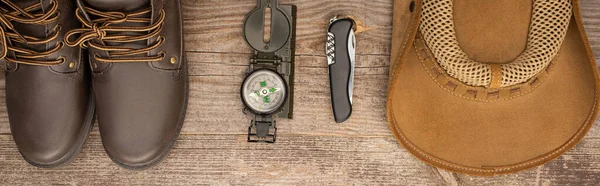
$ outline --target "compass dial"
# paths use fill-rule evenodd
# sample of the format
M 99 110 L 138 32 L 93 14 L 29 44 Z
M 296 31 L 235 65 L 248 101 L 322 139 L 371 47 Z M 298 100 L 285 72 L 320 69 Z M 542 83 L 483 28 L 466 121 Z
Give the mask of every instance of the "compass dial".
M 279 110 L 284 104 L 287 94 L 287 85 L 282 77 L 274 71 L 266 69 L 262 69 L 253 72 L 246 78 L 242 86 L 242 99 L 244 102 L 250 109 L 258 114 L 270 114 Z

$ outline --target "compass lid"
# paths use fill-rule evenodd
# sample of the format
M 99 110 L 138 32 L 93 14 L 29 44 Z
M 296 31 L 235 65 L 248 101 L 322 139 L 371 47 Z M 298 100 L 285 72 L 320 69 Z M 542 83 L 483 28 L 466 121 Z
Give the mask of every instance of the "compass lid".
M 292 35 L 292 25 L 289 17 L 279 6 L 278 0 L 258 0 L 258 7 L 249 13 L 244 23 L 243 32 L 246 42 L 254 49 L 258 51 L 270 53 L 278 51 L 286 45 Z M 271 9 L 270 34 L 270 41 L 266 42 L 264 40 L 265 30 L 265 15 L 267 9 Z

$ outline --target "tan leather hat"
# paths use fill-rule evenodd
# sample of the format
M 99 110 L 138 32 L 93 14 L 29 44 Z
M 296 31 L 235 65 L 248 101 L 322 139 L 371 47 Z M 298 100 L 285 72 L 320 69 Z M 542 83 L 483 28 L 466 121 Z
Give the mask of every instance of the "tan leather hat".
M 592 126 L 598 113 L 598 74 L 595 61 L 583 28 L 578 0 L 535 0 L 531 1 L 515 0 L 482 1 L 464 0 L 396 0 L 394 10 L 393 40 L 390 84 L 388 95 L 387 113 L 391 128 L 400 144 L 416 157 L 434 166 L 456 172 L 474 175 L 492 175 L 510 173 L 541 165 L 557 157 L 576 145 Z

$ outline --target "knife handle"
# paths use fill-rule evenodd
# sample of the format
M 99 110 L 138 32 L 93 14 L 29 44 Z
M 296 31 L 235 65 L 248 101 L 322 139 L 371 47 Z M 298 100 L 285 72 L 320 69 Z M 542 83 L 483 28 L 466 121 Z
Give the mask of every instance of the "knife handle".
M 347 18 L 339 19 L 335 19 L 331 21 L 328 30 L 328 39 L 326 48 L 329 67 L 329 72 L 331 96 L 332 108 L 335 120 L 338 123 L 346 121 L 350 116 L 352 112 L 352 93 L 354 77 L 355 42 L 354 33 L 355 22 L 351 19 Z

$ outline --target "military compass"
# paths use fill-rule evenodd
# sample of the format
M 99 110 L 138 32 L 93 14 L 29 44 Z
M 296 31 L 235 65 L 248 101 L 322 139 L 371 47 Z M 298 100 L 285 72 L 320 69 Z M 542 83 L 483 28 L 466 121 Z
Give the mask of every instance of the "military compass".
M 253 113 L 262 114 L 271 114 L 279 110 L 285 102 L 287 95 L 287 85 L 282 76 L 273 70 L 265 69 L 259 69 L 247 76 L 243 84 L 242 91 L 242 98 L 247 107 L 252 110 Z
M 252 117 L 248 131 L 248 142 L 260 142 L 275 143 L 277 133 L 276 118 L 292 118 L 293 81 L 294 73 L 295 27 L 296 7 L 292 5 L 279 5 L 278 0 L 258 0 L 258 6 L 248 14 L 244 23 L 243 31 L 244 39 L 253 50 L 253 54 L 250 60 L 250 65 L 240 91 L 241 99 L 245 106 L 244 113 Z

